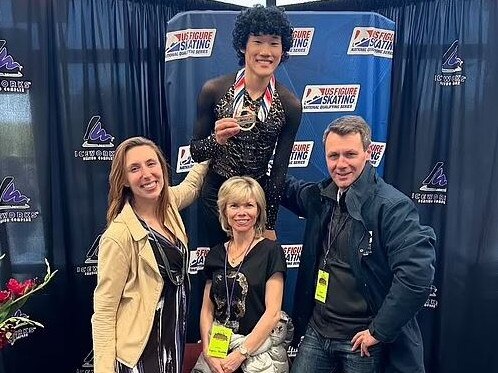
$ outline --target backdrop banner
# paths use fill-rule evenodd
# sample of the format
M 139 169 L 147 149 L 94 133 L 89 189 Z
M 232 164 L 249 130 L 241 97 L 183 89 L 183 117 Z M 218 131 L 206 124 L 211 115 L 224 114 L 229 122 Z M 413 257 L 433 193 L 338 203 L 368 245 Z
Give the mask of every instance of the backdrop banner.
M 332 120 L 340 116 L 351 114 L 362 115 L 372 127 L 372 163 L 383 171 L 383 155 L 386 148 L 390 99 L 390 85 L 394 38 L 394 23 L 383 16 L 373 13 L 335 12 L 286 12 L 294 29 L 294 39 L 289 58 L 277 69 L 276 78 L 293 92 L 302 102 L 303 116 L 290 159 L 289 173 L 297 177 L 312 181 L 321 179 L 327 175 L 322 139 L 323 131 Z M 165 58 L 168 119 L 172 129 L 171 142 L 173 184 L 180 182 L 193 164 L 190 154 L 189 145 L 196 119 L 196 107 L 197 97 L 204 82 L 211 78 L 239 70 L 236 54 L 232 47 L 232 31 L 237 13 L 229 10 L 179 13 L 169 21 L 167 27 Z M 199 338 L 198 325 L 204 280 L 202 273 L 205 257 L 209 249 L 206 245 L 206 235 L 195 207 L 186 211 L 184 215 L 189 233 L 191 255 L 189 270 L 192 276 L 193 292 L 189 324 L 189 341 L 195 341 Z M 279 242 L 284 246 L 289 271 L 286 282 L 284 310 L 292 310 L 293 291 L 300 259 L 304 223 L 282 207 L 276 227 Z

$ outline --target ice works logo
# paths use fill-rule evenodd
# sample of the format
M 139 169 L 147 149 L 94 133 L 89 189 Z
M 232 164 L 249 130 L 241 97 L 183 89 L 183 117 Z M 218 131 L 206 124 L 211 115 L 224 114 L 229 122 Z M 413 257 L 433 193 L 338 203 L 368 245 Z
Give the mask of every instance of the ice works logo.
M 16 341 L 27 337 L 31 334 L 36 330 L 37 326 L 33 325 L 30 325 L 25 327 L 21 328 L 15 330 L 12 335 L 9 339 L 10 344 L 13 345 Z M 20 309 L 19 309 L 14 312 L 13 317 L 29 319 L 29 316 L 21 311 Z
M 81 368 L 76 369 L 76 373 L 93 373 L 94 371 L 94 355 L 93 350 L 91 350 L 84 359 Z
M 86 276 L 93 275 L 97 275 L 98 252 L 101 235 L 102 234 L 98 234 L 92 243 L 86 254 L 85 265 L 76 267 L 76 272 L 83 274 Z
M 23 66 L 10 55 L 6 46 L 7 42 L 3 39 L 0 39 L 0 92 L 11 93 L 24 93 L 28 92 L 31 86 L 31 81 L 18 79 L 24 77 L 22 72 Z
M 15 186 L 14 181 L 14 177 L 8 176 L 4 177 L 0 185 L 0 223 L 11 222 L 29 222 L 39 216 L 39 211 L 31 210 L 29 203 L 30 199 L 18 189 Z
M 83 137 L 83 142 L 81 146 L 83 149 L 74 151 L 75 158 L 81 158 L 85 161 L 112 161 L 114 154 L 114 150 L 109 150 L 105 148 L 113 148 L 114 146 L 113 142 L 114 138 L 111 134 L 106 131 L 101 122 L 101 117 L 98 115 L 93 115 L 87 125 L 87 127 Z
M 436 286 L 432 285 L 430 287 L 430 293 L 427 300 L 424 305 L 424 307 L 428 308 L 433 309 L 437 308 L 438 304 L 437 293 L 438 290 Z
M 447 185 L 448 183 L 447 178 L 444 172 L 444 162 L 441 161 L 436 163 L 431 171 L 426 178 L 422 181 L 422 185 L 419 189 L 420 192 L 416 192 L 412 193 L 412 199 L 419 203 L 424 204 L 446 204 L 446 199 Z
M 464 61 L 459 54 L 459 41 L 457 38 L 444 53 L 442 58 L 441 73 L 434 76 L 434 80 L 442 86 L 458 86 L 462 84 L 466 81 L 467 77 L 462 73 Z

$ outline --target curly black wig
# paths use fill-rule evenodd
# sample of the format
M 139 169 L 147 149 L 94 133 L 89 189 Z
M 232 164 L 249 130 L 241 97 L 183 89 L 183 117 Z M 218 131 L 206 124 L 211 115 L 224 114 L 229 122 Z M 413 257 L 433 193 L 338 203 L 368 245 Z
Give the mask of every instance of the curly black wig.
M 232 42 L 233 47 L 236 51 L 240 66 L 243 66 L 245 62 L 245 57 L 241 49 L 246 49 L 248 39 L 250 35 L 275 35 L 281 37 L 283 54 L 281 60 L 283 63 L 288 57 L 288 52 L 292 44 L 292 34 L 293 30 L 284 12 L 275 6 L 269 7 L 265 7 L 261 5 L 256 5 L 251 8 L 244 10 L 237 16 L 232 34 L 233 39 Z

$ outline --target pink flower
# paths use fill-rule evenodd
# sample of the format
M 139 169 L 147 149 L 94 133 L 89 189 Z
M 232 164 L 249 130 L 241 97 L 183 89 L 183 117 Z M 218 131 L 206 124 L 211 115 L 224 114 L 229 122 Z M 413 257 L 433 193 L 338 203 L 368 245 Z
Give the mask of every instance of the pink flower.
M 14 296 L 21 296 L 25 294 L 33 288 L 34 288 L 36 284 L 34 280 L 30 279 L 27 280 L 23 282 L 19 282 L 15 279 L 12 278 L 8 281 L 7 286 L 8 290 L 10 290 Z
M 8 290 L 3 290 L 1 291 L 0 292 L 0 304 L 2 304 L 11 298 L 11 292 Z

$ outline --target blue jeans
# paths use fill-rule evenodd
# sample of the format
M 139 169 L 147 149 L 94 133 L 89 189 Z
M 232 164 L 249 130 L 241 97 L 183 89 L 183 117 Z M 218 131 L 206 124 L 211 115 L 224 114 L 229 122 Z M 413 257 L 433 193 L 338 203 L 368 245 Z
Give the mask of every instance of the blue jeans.
M 361 356 L 359 347 L 355 352 L 351 351 L 352 345 L 348 340 L 334 340 L 323 337 L 309 325 L 301 343 L 296 357 L 292 365 L 291 373 L 375 373 L 380 372 L 380 368 L 382 347 L 380 343 L 369 348 L 370 357 L 366 356 Z

